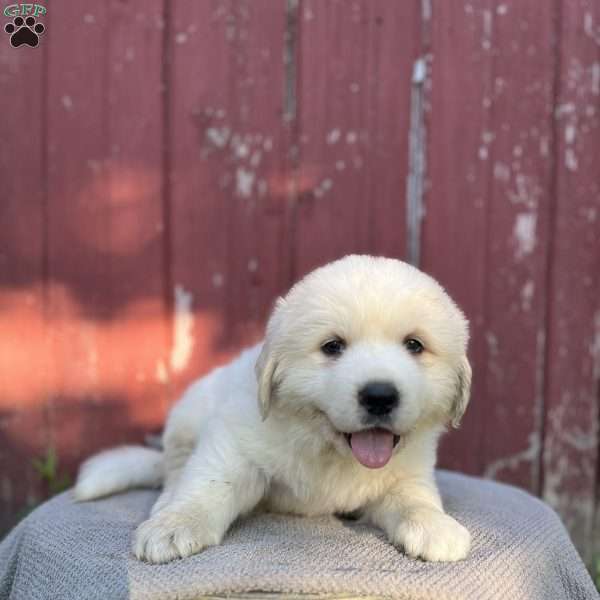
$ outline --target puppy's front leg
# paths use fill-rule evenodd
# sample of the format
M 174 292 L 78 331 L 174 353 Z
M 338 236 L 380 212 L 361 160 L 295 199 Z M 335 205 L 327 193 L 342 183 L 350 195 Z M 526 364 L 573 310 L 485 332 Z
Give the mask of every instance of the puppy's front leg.
M 163 440 L 164 448 L 165 478 L 163 485 L 163 490 L 151 510 L 151 515 L 153 515 L 170 503 L 184 467 L 193 452 L 196 445 L 196 439 L 191 435 L 182 435 L 178 430 L 172 431 L 167 430 Z
M 197 553 L 207 546 L 219 544 L 230 525 L 238 516 L 251 511 L 264 495 L 267 483 L 264 474 L 241 455 L 232 443 L 222 439 L 215 441 L 214 436 L 199 444 L 184 467 L 173 490 L 169 501 L 138 527 L 134 535 L 133 550 L 137 558 L 153 563 L 162 563 Z
M 392 543 L 402 547 L 409 556 L 422 558 L 429 561 L 457 561 L 465 558 L 469 552 L 471 539 L 468 530 L 450 516 L 445 513 L 433 478 L 429 479 L 400 481 L 387 495 L 367 509 L 366 515 L 372 523 L 382 528 L 387 534 Z

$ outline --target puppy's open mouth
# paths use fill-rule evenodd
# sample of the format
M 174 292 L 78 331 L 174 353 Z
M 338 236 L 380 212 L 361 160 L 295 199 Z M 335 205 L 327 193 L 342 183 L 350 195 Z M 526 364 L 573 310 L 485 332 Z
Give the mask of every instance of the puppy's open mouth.
M 400 437 L 385 429 L 381 428 L 371 428 L 356 432 L 344 434 L 354 456 L 363 466 L 373 469 L 380 468 L 386 465 L 391 458 L 394 448 L 400 442 Z

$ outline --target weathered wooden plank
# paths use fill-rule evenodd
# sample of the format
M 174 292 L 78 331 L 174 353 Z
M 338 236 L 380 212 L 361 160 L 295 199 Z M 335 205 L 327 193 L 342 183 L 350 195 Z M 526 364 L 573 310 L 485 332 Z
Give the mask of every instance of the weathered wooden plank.
M 460 13 L 447 3 L 434 5 L 432 44 L 433 60 L 432 105 L 429 147 L 431 188 L 426 201 L 427 215 L 424 228 L 424 266 L 442 280 L 470 316 L 473 326 L 472 356 L 475 369 L 473 402 L 459 435 L 450 436 L 442 453 L 445 464 L 509 481 L 533 491 L 538 491 L 544 356 L 545 288 L 547 262 L 547 225 L 551 204 L 551 164 L 548 156 L 552 133 L 553 72 L 553 6 L 529 2 L 467 4 Z
M 264 319 L 275 296 L 287 286 L 288 253 L 286 240 L 287 214 L 286 134 L 283 119 L 285 2 L 253 1 L 178 2 L 173 4 L 170 25 L 171 54 L 170 91 L 170 196 L 172 208 L 172 280 L 174 288 L 176 317 L 175 341 L 171 367 L 178 380 L 178 389 L 237 349 L 261 336 Z
M 482 131 L 482 146 L 489 146 L 488 182 L 491 175 L 494 181 L 489 190 L 490 205 L 487 256 L 485 340 L 487 344 L 486 387 L 485 395 L 487 408 L 484 426 L 484 475 L 509 481 L 537 493 L 540 483 L 539 467 L 541 440 L 546 313 L 545 289 L 548 260 L 548 224 L 552 203 L 552 167 L 547 148 L 552 139 L 552 124 L 555 63 L 554 42 L 555 13 L 552 4 L 541 7 L 537 1 L 505 3 L 501 12 L 497 6 L 492 21 L 492 46 L 497 48 L 493 66 L 494 97 L 492 101 L 491 142 L 486 143 L 486 131 Z M 506 168 L 510 174 L 506 181 Z
M 486 177 L 488 164 L 479 160 L 478 154 L 481 143 L 481 132 L 486 130 L 490 115 L 492 87 L 490 71 L 491 59 L 489 49 L 483 48 L 484 25 L 482 10 L 491 13 L 493 2 L 478 3 L 477 11 L 458 11 L 444 3 L 437 3 L 432 17 L 431 32 L 432 53 L 429 110 L 427 117 L 427 171 L 428 187 L 425 194 L 425 216 L 422 229 L 421 266 L 441 281 L 465 312 L 471 323 L 470 357 L 474 373 L 471 403 L 462 422 L 461 429 L 446 437 L 440 453 L 440 463 L 446 467 L 477 474 L 481 472 L 481 425 L 485 411 L 485 378 L 482 374 L 486 364 L 485 341 L 483 333 L 485 318 L 485 285 L 486 279 L 485 256 L 487 226 L 486 213 L 488 209 Z
M 37 48 L 13 48 L 5 37 L 0 45 L 0 137 L 3 142 L 0 146 L 0 332 L 0 430 L 0 532 L 11 524 L 16 513 L 23 508 L 27 500 L 33 501 L 40 491 L 39 481 L 31 467 L 31 457 L 40 454 L 47 444 L 47 423 L 43 405 L 36 402 L 45 392 L 46 355 L 45 350 L 46 331 L 43 316 L 44 297 L 45 201 L 45 151 L 40 142 L 44 137 L 44 105 L 46 48 L 43 40 Z
M 70 463 L 101 447 L 141 437 L 142 430 L 161 422 L 166 406 L 165 374 L 159 369 L 165 359 L 167 338 L 164 297 L 162 174 L 162 4 L 161 0 L 96 3 L 88 0 L 76 3 L 53 2 L 52 36 L 48 36 L 49 65 L 47 110 L 48 114 L 48 269 L 49 281 L 47 313 L 52 335 L 52 382 L 48 391 L 53 440 L 61 457 Z
M 580 551 L 589 560 L 593 544 L 592 530 L 598 468 L 598 408 L 600 388 L 600 60 L 600 5 L 590 0 L 580 0 L 573 2 L 561 2 L 560 37 L 560 79 L 555 113 L 556 127 L 555 165 L 556 169 L 556 199 L 550 279 L 547 295 L 549 303 L 548 349 L 547 353 L 543 496 L 560 513 Z
M 403 257 L 406 249 L 406 188 L 412 67 L 421 47 L 420 8 L 419 2 L 351 2 L 302 0 L 299 4 L 298 23 L 299 37 L 297 154 L 298 166 L 296 181 L 299 200 L 294 229 L 294 275 L 299 276 L 318 265 L 352 252 L 367 252 Z

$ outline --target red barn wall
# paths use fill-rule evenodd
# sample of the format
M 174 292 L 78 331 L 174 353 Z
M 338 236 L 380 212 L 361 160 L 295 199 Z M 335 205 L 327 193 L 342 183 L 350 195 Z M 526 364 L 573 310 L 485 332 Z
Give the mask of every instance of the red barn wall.
M 102 447 L 139 439 L 159 428 L 169 406 L 191 380 L 259 338 L 273 299 L 309 269 L 351 252 L 382 254 L 412 261 L 439 278 L 468 314 L 472 324 L 473 400 L 461 429 L 447 436 L 440 451 L 441 465 L 513 483 L 545 498 L 559 511 L 583 554 L 590 556 L 597 493 L 600 315 L 600 5 L 592 0 L 432 2 L 381 0 L 128 0 L 54 0 L 41 18 L 47 28 L 37 48 L 12 48 L 5 37 L 0 46 L 0 518 L 7 527 L 21 508 L 44 497 L 32 460 L 55 448 L 63 469 L 72 473 L 81 459 Z

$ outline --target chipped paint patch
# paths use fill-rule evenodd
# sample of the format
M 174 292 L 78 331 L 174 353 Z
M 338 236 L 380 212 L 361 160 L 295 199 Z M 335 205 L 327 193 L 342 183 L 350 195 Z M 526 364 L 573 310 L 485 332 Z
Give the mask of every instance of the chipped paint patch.
M 572 148 L 567 148 L 565 152 L 565 165 L 568 170 L 572 171 L 576 171 L 578 167 L 578 161 L 575 153 Z
M 600 95 L 600 62 L 594 62 L 591 67 L 591 91 L 593 95 Z
M 242 167 L 238 167 L 236 171 L 236 192 L 238 196 L 247 198 L 251 197 L 253 187 L 255 178 L 255 173 Z
M 534 210 L 537 208 L 539 199 L 542 195 L 542 190 L 535 178 L 521 173 L 515 176 L 515 183 L 516 191 L 508 191 L 508 197 L 513 204 L 526 206 L 525 207 L 530 210 Z
M 493 17 L 493 13 L 489 10 L 483 10 L 482 13 L 483 23 L 483 27 L 482 48 L 485 50 L 489 50 L 491 47 L 492 37 Z
M 159 360 L 156 365 L 155 372 L 155 376 L 157 381 L 161 383 L 167 383 L 169 380 L 169 375 L 168 370 L 163 360 Z
M 327 144 L 331 145 L 336 144 L 339 140 L 341 136 L 341 133 L 339 129 L 332 129 L 327 135 L 326 140 Z
M 212 283 L 215 288 L 219 288 L 223 286 L 225 281 L 224 277 L 222 273 L 215 273 L 212 277 Z
M 533 280 L 528 280 L 521 289 L 521 307 L 523 311 L 528 311 L 531 309 L 532 301 L 534 295 L 535 289 L 535 284 Z
M 537 214 L 528 212 L 518 214 L 514 225 L 513 234 L 516 244 L 516 258 L 521 259 L 533 252 L 536 242 Z
M 259 167 L 262 159 L 262 155 L 260 151 L 256 150 L 251 156 L 249 161 L 251 166 L 255 168 Z
M 423 21 L 428 21 L 431 19 L 432 15 L 432 11 L 431 0 L 422 0 L 421 5 L 421 14 Z
M 574 125 L 575 124 L 568 124 L 565 128 L 565 141 L 567 144 L 571 144 L 575 141 L 576 133 L 576 129 Z
M 73 107 L 73 102 L 72 98 L 68 95 L 63 95 L 61 99 L 61 102 L 66 111 L 71 111 Z
M 171 369 L 175 372 L 180 372 L 186 368 L 191 357 L 194 345 L 193 331 L 194 317 L 192 308 L 193 302 L 193 296 L 191 292 L 186 291 L 184 287 L 180 285 L 176 285 L 174 289 L 174 338 L 170 358 L 170 363 Z
M 539 456 L 541 449 L 541 440 L 538 432 L 532 432 L 528 438 L 528 447 L 522 451 L 496 460 L 486 466 L 484 473 L 484 478 L 494 479 L 501 472 L 505 470 L 513 470 L 517 468 L 524 462 L 535 462 Z
M 316 198 L 320 198 L 333 187 L 333 182 L 330 178 L 326 178 L 315 188 L 313 192 Z
M 510 167 L 504 163 L 498 161 L 494 165 L 493 174 L 495 179 L 499 181 L 506 182 L 510 181 L 511 172 Z
M 406 249 L 409 263 L 418 266 L 421 258 L 421 222 L 425 215 L 425 208 L 424 199 L 426 179 L 427 137 L 425 123 L 426 101 L 426 87 L 428 71 L 427 56 L 421 56 L 414 61 L 411 82 L 410 109 L 410 116 L 408 136 L 408 175 L 406 179 Z
M 545 477 L 542 497 L 560 514 L 571 534 L 575 540 L 584 540 L 593 523 L 594 499 L 594 487 L 593 483 L 596 472 L 596 460 L 598 440 L 598 423 L 597 412 L 593 402 L 587 407 L 582 403 L 576 402 L 581 393 L 576 390 L 563 390 L 557 405 L 548 410 L 544 455 Z M 583 409 L 588 413 L 585 417 L 579 412 Z M 591 482 L 583 486 L 582 482 Z M 577 419 L 572 418 L 578 413 Z
M 249 149 L 247 144 L 243 142 L 238 141 L 238 142 L 234 147 L 234 152 L 236 157 L 239 158 L 246 158 L 249 154 Z M 238 139 L 235 136 L 234 139 Z
M 228 127 L 224 126 L 225 127 L 210 127 L 206 129 L 206 137 L 208 141 L 212 143 L 216 148 L 223 148 L 227 145 L 231 132 Z
M 584 31 L 587 36 L 594 40 L 597 45 L 600 45 L 600 27 L 596 28 L 594 24 L 594 17 L 592 13 L 586 13 L 584 16 Z

